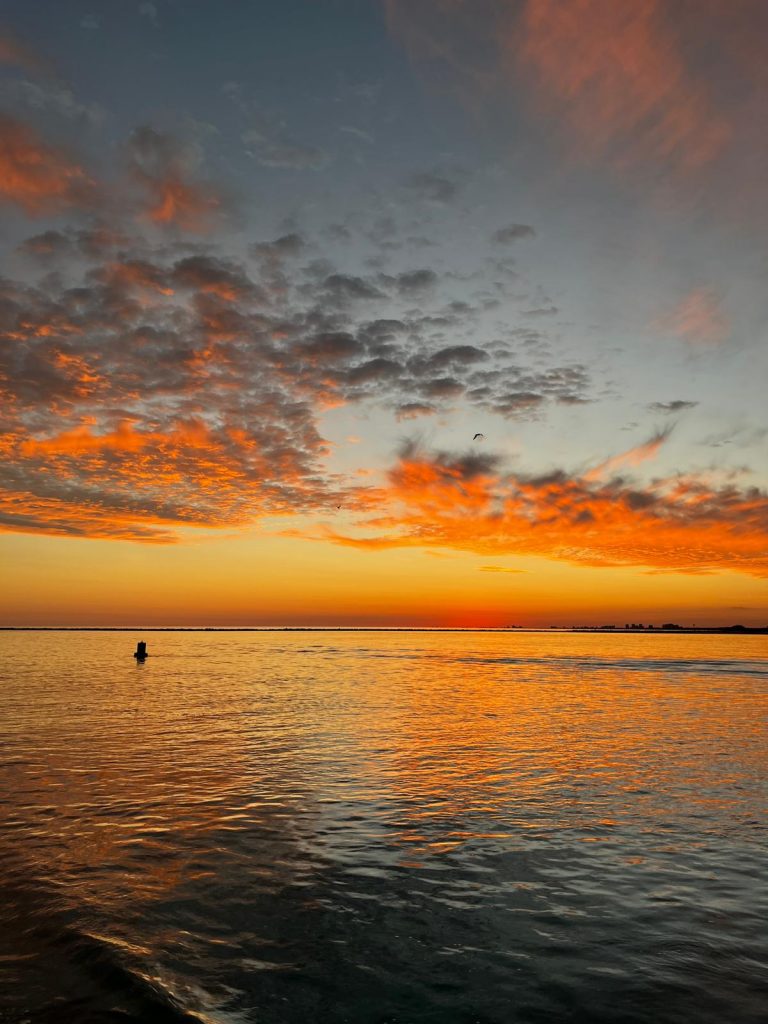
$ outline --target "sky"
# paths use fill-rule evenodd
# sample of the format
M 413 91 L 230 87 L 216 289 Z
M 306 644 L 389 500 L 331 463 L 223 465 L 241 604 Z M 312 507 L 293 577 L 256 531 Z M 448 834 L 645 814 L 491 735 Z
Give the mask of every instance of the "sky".
M 505 626 L 768 623 L 767 317 L 768 137 L 767 5 L 754 0 L 269 0 L 215 4 L 198 0 L 5 0 L 0 28 L 0 574 L 0 625 L 326 625 Z

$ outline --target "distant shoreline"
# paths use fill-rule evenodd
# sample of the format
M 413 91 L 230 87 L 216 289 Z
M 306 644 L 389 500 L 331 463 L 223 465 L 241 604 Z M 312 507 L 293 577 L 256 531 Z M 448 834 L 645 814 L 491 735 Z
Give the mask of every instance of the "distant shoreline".
M 326 633 L 352 632 L 359 633 L 369 632 L 501 633 L 596 633 L 620 635 L 736 635 L 768 635 L 768 627 L 752 627 L 736 625 L 718 627 L 632 628 L 577 626 L 551 627 L 498 627 L 360 626 L 243 626 L 188 627 L 178 626 L 0 626 L 0 632 L 18 631 L 29 632 L 43 631 L 64 632 L 169 632 L 192 633 L 210 632 L 215 633 L 279 632 Z

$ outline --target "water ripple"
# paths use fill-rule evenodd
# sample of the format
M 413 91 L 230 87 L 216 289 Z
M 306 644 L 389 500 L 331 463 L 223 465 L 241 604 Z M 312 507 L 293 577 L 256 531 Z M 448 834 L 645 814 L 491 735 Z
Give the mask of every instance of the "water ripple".
M 125 634 L 3 634 L 2 638 L 0 893 L 5 912 L 0 932 L 0 1019 L 7 1022 L 196 1021 L 207 1024 L 337 1022 L 412 1024 L 539 1022 L 762 1024 L 768 991 L 764 870 L 767 850 L 765 721 L 768 643 L 764 637 L 495 634 L 145 634 L 152 656 L 137 667 Z

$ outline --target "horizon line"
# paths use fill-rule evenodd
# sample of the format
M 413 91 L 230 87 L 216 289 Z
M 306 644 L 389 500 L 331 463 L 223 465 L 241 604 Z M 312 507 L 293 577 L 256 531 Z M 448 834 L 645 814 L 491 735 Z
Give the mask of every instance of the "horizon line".
M 268 626 L 172 626 L 150 625 L 123 626 L 95 625 L 0 625 L 0 632 L 22 631 L 121 632 L 367 632 L 529 632 L 539 633 L 560 632 L 596 632 L 626 634 L 733 633 L 768 633 L 768 626 L 753 626 L 738 624 L 711 626 L 693 626 L 671 623 L 659 626 L 651 625 L 645 626 L 583 625 L 521 626 L 512 625 L 500 626 L 425 626 L 413 625 L 385 626 L 367 625 L 363 626 L 345 625 L 328 626 L 300 625 Z

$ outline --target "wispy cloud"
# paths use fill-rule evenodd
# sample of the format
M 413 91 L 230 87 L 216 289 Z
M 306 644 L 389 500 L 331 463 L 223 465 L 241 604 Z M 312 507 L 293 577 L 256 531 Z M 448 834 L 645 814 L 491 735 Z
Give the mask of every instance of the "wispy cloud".
M 699 188 L 718 188 L 718 205 L 723 206 L 723 187 L 734 196 L 734 183 L 750 178 L 755 161 L 754 118 L 765 106 L 764 60 L 759 42 L 765 33 L 765 6 L 758 0 L 744 0 L 739 4 L 671 4 L 658 0 L 489 0 L 479 8 L 476 0 L 384 0 L 389 28 L 424 73 L 458 94 L 463 106 L 485 117 L 497 105 L 506 110 L 507 122 L 516 123 L 521 114 L 547 125 L 547 141 L 559 140 L 571 162 L 600 166 L 657 190 L 673 185 L 678 196 L 692 197 Z M 751 116 L 741 117 L 734 108 L 737 103 Z
M 229 98 L 249 126 L 239 135 L 247 154 L 263 166 L 279 169 L 304 170 L 319 170 L 331 161 L 331 154 L 325 149 L 296 139 L 287 130 L 281 119 L 262 108 L 260 104 L 248 96 L 240 83 L 229 80 L 222 88 L 222 93 Z
M 6 29 L 0 28 L 0 63 L 21 68 L 31 73 L 47 75 L 53 73 L 53 65 L 48 59 L 31 48 Z
M 654 326 L 658 329 L 672 335 L 693 346 L 700 347 L 718 346 L 730 336 L 731 330 L 729 321 L 723 310 L 720 299 L 715 291 L 708 287 L 697 287 L 682 298 L 679 303 L 655 321 Z
M 159 27 L 158 11 L 156 5 L 148 0 L 144 0 L 139 4 L 138 11 L 139 16 L 148 20 L 155 28 Z
M 722 149 L 729 135 L 728 123 L 715 106 L 705 77 L 697 75 L 685 60 L 684 51 L 665 16 L 667 12 L 661 0 L 634 0 L 628 3 L 616 3 L 611 0 L 526 0 L 520 22 L 504 41 L 511 59 L 526 69 L 538 90 L 540 102 L 558 114 L 568 129 L 578 151 L 623 167 L 650 160 L 683 172 L 710 162 Z
M 588 481 L 597 480 L 610 474 L 621 468 L 636 466 L 655 457 L 664 443 L 668 440 L 673 428 L 668 427 L 663 430 L 657 432 L 645 442 L 626 451 L 610 457 L 604 460 L 584 474 L 584 479 Z
M 105 112 L 97 103 L 84 103 L 78 100 L 70 87 L 61 82 L 51 79 L 40 81 L 32 81 L 24 79 L 18 79 L 3 82 L 0 86 L 0 98 L 15 109 L 23 106 L 31 113 L 50 112 L 61 118 L 91 126 L 97 126 L 104 120 Z

